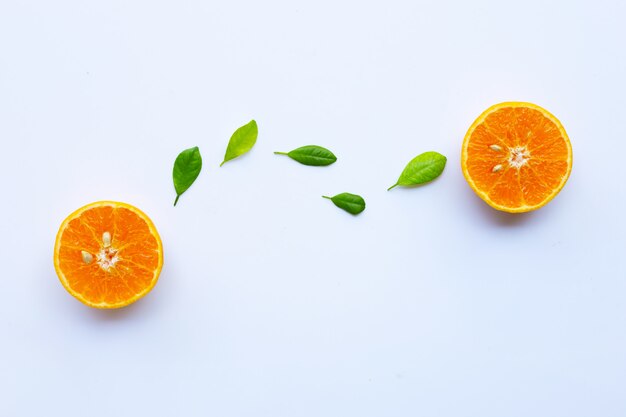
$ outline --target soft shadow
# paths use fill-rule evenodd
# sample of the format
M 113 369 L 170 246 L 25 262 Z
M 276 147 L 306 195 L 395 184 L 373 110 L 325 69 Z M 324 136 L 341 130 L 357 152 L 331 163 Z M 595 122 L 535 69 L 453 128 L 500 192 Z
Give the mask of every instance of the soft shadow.
M 468 195 L 467 199 L 472 201 L 472 205 L 477 213 L 488 222 L 494 224 L 504 227 L 518 227 L 531 221 L 537 216 L 537 212 L 535 211 L 523 213 L 509 213 L 497 210 L 491 207 L 470 189 L 466 190 Z
M 149 299 L 143 298 L 128 306 L 116 309 L 98 309 L 85 306 L 83 307 L 87 309 L 87 315 L 93 320 L 99 322 L 115 322 L 130 319 L 133 317 L 138 317 L 146 315 L 151 308 L 151 300 Z M 150 297 L 149 293 L 146 297 Z
M 80 306 L 87 310 L 85 314 L 88 318 L 96 322 L 103 323 L 114 323 L 129 320 L 133 321 L 138 320 L 142 320 L 149 317 L 155 317 L 163 303 L 161 287 L 159 287 L 159 282 L 157 282 L 156 286 L 147 294 L 142 298 L 128 306 L 116 309 L 98 309 L 86 306 Z M 159 281 L 167 278 L 167 269 L 164 267 L 160 274 Z
M 440 176 L 436 178 L 427 182 L 419 184 L 405 185 L 399 186 L 401 185 L 394 185 L 393 188 L 388 187 L 387 191 L 398 191 L 402 190 L 406 191 L 423 187 L 428 186 L 439 181 L 440 181 Z

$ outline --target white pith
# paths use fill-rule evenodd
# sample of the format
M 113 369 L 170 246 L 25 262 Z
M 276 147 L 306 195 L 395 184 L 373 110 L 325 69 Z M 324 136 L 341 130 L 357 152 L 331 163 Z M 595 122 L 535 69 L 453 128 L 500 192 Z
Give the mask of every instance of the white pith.
M 529 151 L 523 146 L 517 146 L 515 147 L 509 148 L 509 157 L 508 161 L 510 167 L 514 168 L 519 169 L 527 163 L 531 156 Z
M 95 254 L 96 262 L 103 270 L 107 271 L 117 263 L 121 259 L 118 255 L 118 250 L 112 247 L 112 238 L 110 232 L 104 232 L 103 234 L 102 245 L 98 253 Z M 89 253 L 83 250 L 82 252 L 83 261 L 87 264 L 91 263 L 94 257 Z
M 96 254 L 96 260 L 98 264 L 103 270 L 108 271 L 112 267 L 119 261 L 119 257 L 117 254 L 117 250 L 111 247 L 103 248 Z

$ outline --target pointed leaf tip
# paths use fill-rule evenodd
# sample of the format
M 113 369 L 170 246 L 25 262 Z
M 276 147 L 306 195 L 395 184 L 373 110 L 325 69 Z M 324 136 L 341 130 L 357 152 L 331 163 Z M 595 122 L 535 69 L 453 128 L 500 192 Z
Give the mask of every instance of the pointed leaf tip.
M 295 149 L 287 153 L 275 152 L 276 154 L 286 155 L 292 159 L 304 165 L 313 166 L 327 166 L 332 164 L 337 161 L 337 157 L 329 150 L 320 146 L 314 145 L 307 145 Z
M 417 156 L 408 163 L 402 172 L 396 184 L 388 189 L 388 191 L 396 186 L 408 186 L 422 184 L 431 181 L 440 176 L 444 169 L 447 161 L 446 157 L 434 151 L 428 151 Z
M 240 127 L 234 132 L 229 141 L 223 162 L 220 164 L 220 168 L 225 163 L 250 151 L 255 144 L 258 136 L 258 127 L 256 122 L 253 118 L 249 123 Z
M 345 192 L 345 193 L 338 194 L 332 197 L 322 196 L 329 199 L 338 207 L 351 214 L 356 215 L 364 211 L 366 207 L 365 201 L 362 197 L 358 195 Z
M 174 203 L 175 207 L 180 197 L 196 180 L 202 168 L 202 159 L 199 148 L 196 146 L 182 151 L 177 157 L 175 161 L 172 174 L 174 186 L 177 196 Z

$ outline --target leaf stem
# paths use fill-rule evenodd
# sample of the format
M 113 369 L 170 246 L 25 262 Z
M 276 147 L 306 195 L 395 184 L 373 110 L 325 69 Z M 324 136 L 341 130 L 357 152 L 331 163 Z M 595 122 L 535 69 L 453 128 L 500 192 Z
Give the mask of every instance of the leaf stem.
M 180 195 L 177 195 L 176 199 L 175 200 L 174 205 L 175 207 L 180 197 Z
M 226 161 L 225 159 L 219 166 L 220 167 L 222 167 Z
M 274 154 L 281 155 L 288 155 L 288 153 L 284 152 L 280 152 L 276 151 L 275 153 L 274 151 Z
M 324 196 L 321 197 L 327 199 L 332 200 L 332 198 L 327 196 L 322 195 Z
M 393 185 L 386 190 L 389 191 L 399 185 L 399 183 L 397 183 Z

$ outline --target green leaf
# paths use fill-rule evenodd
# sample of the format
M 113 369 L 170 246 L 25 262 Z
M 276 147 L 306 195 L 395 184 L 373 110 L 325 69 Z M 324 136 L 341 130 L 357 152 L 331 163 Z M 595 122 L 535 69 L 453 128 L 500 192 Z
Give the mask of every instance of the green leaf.
M 173 179 L 174 185 L 177 195 L 174 204 L 175 207 L 179 198 L 194 182 L 200 173 L 202 166 L 202 158 L 198 146 L 182 151 L 178 156 L 175 161 L 173 169 Z
M 333 196 L 335 197 L 321 196 L 324 198 L 329 199 L 338 207 L 354 215 L 358 214 L 365 210 L 366 204 L 364 200 L 361 196 L 349 193 L 343 193 Z
M 432 152 L 426 152 L 419 155 L 409 162 L 401 174 L 397 182 L 387 190 L 388 191 L 397 186 L 407 186 L 421 184 L 428 182 L 438 177 L 442 172 L 446 164 L 447 158 L 439 153 L 431 151 Z
M 333 164 L 337 159 L 335 155 L 328 149 L 314 145 L 308 145 L 293 150 L 287 153 L 283 152 L 273 152 L 276 154 L 289 156 L 292 159 L 305 165 L 312 166 L 325 166 Z
M 221 167 L 224 163 L 242 155 L 250 151 L 256 142 L 258 134 L 258 127 L 255 120 L 251 120 L 248 124 L 242 126 L 235 131 L 231 137 L 226 151 L 224 159 L 220 166 Z

